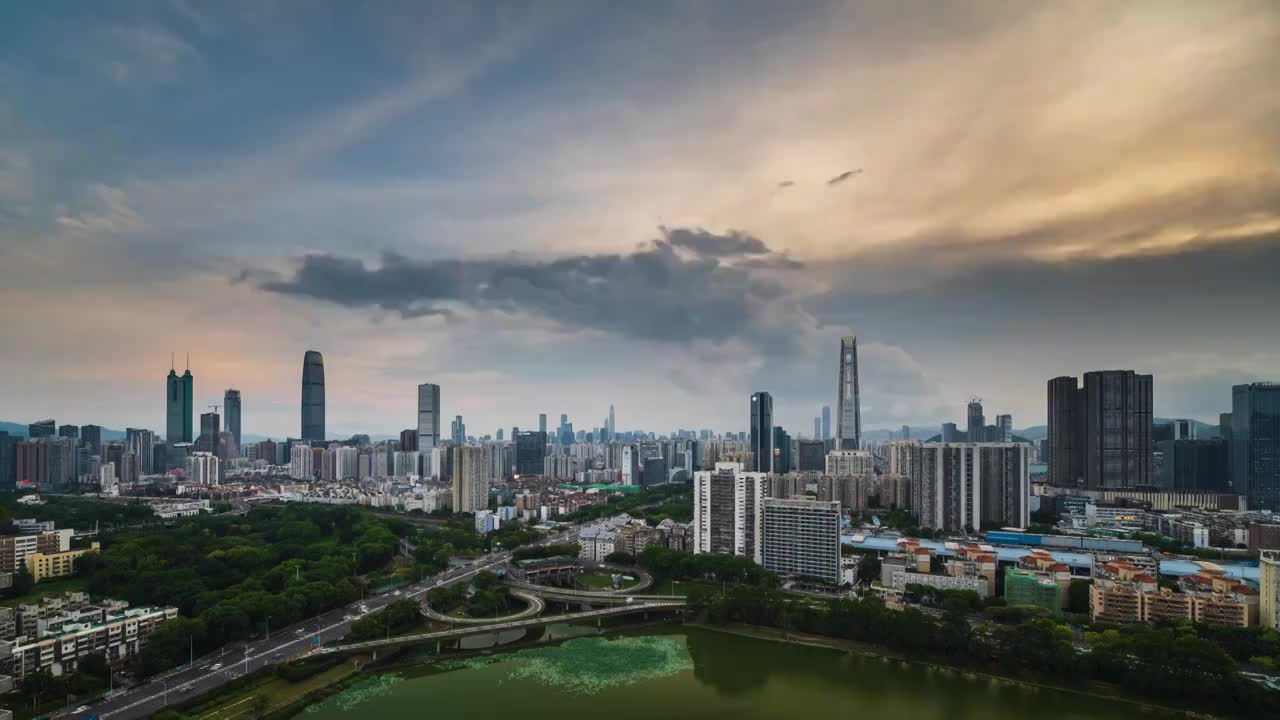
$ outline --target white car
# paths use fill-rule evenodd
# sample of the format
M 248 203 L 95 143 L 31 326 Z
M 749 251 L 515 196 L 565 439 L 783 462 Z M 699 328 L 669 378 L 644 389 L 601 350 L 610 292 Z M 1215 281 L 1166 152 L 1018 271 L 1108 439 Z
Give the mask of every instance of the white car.
M 400 590 L 395 590 L 392 594 L 395 596 L 399 596 L 402 594 Z
M 73 714 L 80 714 L 85 712 L 88 710 L 88 706 L 82 705 L 73 710 Z
M 222 669 L 223 665 L 222 663 L 215 663 L 211 668 L 212 671 L 217 671 L 221 669 Z

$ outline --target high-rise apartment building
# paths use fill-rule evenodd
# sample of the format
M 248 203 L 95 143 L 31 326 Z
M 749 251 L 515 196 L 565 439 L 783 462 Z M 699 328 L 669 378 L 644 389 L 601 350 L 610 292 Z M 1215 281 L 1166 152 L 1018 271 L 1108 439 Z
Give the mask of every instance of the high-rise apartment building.
M 241 429 L 241 395 L 238 389 L 227 389 L 224 394 L 223 407 L 226 431 L 231 433 L 234 439 L 237 450 L 243 447 Z
M 856 336 L 846 336 L 841 339 L 839 365 L 837 413 L 836 449 L 860 449 L 861 438 L 860 394 Z
M 756 472 L 770 472 L 774 456 L 773 447 L 773 415 L 772 396 L 767 392 L 759 392 L 752 394 L 750 401 L 750 440 L 753 456 L 751 469 Z
M 1048 381 L 1048 395 L 1047 458 L 1050 484 L 1060 487 L 1076 487 L 1083 484 L 1083 411 L 1078 380 L 1073 376 L 1061 376 Z
M 309 349 L 304 356 L 301 390 L 301 440 L 308 442 L 323 442 L 326 437 L 326 412 L 324 367 L 322 353 Z
M 296 444 L 290 448 L 290 477 L 296 480 L 305 481 L 310 481 L 314 479 L 313 460 L 312 448 L 304 444 Z M 378 476 L 386 475 L 385 471 Z
M 426 453 L 440 445 L 441 399 L 441 391 L 439 385 L 427 383 L 418 385 L 417 432 L 417 450 L 421 453 Z
M 977 529 L 1002 526 L 1027 527 L 1030 522 L 1030 447 L 1023 443 L 924 443 L 903 446 L 904 451 L 912 454 L 910 461 L 912 473 L 909 477 L 912 509 L 918 513 L 921 526 L 949 530 Z
M 1280 550 L 1262 550 L 1260 554 L 1259 581 L 1259 606 L 1260 612 L 1259 625 L 1274 629 L 1280 629 Z
M 484 451 L 482 447 L 461 445 L 450 448 L 452 459 L 452 499 L 454 512 L 476 513 L 488 508 L 489 499 L 490 473 L 485 461 Z
M 762 521 L 760 509 L 762 499 L 767 495 L 768 478 L 766 473 L 745 471 L 742 463 L 716 463 L 715 470 L 696 472 L 694 476 L 694 512 L 693 525 L 695 554 L 732 554 L 751 558 L 759 564 L 761 558 L 760 538 Z
M 1260 382 L 1233 386 L 1232 394 L 1230 470 L 1232 474 L 1233 491 L 1245 495 L 1250 509 L 1280 511 L 1280 383 Z
M 840 502 L 822 500 L 761 498 L 761 562 L 766 569 L 784 577 L 803 577 L 823 580 L 834 585 L 841 582 Z
M 825 471 L 828 475 L 839 476 L 867 476 L 874 473 L 874 460 L 870 451 L 860 450 L 834 450 L 826 455 Z
M 821 433 L 817 438 L 825 441 L 831 439 L 831 409 L 829 405 L 823 405 L 821 412 L 822 423 L 821 428 Z
M 220 459 L 210 452 L 194 452 L 187 459 L 187 476 L 188 480 L 202 486 L 216 486 L 220 484 Z
M 13 489 L 16 481 L 17 447 L 20 437 L 10 435 L 6 432 L 0 431 L 0 488 Z

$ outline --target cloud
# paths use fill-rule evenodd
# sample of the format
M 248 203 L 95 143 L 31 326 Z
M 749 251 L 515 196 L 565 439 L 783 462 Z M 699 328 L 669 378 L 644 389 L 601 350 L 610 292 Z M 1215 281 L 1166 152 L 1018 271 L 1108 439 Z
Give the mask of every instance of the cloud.
M 858 170 L 846 171 L 826 181 L 826 185 L 833 186 L 841 183 L 861 173 L 862 169 L 856 169 Z
M 112 81 L 120 85 L 136 87 L 149 87 L 169 84 L 177 81 L 186 69 L 202 63 L 202 58 L 196 48 L 174 33 L 156 25 L 125 26 L 111 28 L 107 34 L 114 58 L 101 66 Z
M 744 255 L 752 259 L 774 257 L 762 240 L 739 233 L 716 235 L 704 230 L 664 229 L 663 237 L 630 254 L 580 255 L 545 261 L 516 258 L 420 261 L 387 252 L 374 269 L 355 258 L 308 254 L 292 278 L 258 281 L 258 287 L 271 292 L 309 297 L 349 307 L 377 307 L 398 312 L 406 318 L 447 313 L 451 305 L 479 310 L 544 317 L 571 327 L 578 326 L 633 338 L 682 342 L 748 338 L 770 352 L 782 352 L 789 336 L 813 323 L 784 284 L 734 264 L 730 260 Z
M 673 247 L 689 249 L 700 255 L 717 258 L 744 255 L 762 255 L 770 252 L 768 246 L 761 240 L 741 232 L 732 230 L 723 235 L 714 234 L 703 229 L 675 228 L 670 230 L 663 228 L 666 242 Z

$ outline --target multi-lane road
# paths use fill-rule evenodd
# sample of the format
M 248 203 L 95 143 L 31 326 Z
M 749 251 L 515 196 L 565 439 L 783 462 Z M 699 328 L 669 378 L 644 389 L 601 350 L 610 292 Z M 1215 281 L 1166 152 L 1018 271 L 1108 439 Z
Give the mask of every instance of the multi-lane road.
M 414 584 L 333 610 L 294 625 L 271 631 L 270 636 L 244 646 L 226 647 L 197 659 L 192 663 L 153 677 L 146 682 L 93 704 L 82 710 L 55 714 L 54 717 L 86 717 L 94 715 L 105 720 L 127 720 L 147 717 L 170 705 L 208 693 L 237 678 L 269 666 L 296 658 L 324 643 L 336 640 L 347 634 L 353 622 L 368 614 L 378 612 L 393 602 L 404 598 L 417 599 L 433 588 L 469 579 L 479 572 L 503 565 L 510 559 L 510 551 L 488 555 Z M 541 544 L 563 542 L 573 537 L 573 531 L 546 538 Z

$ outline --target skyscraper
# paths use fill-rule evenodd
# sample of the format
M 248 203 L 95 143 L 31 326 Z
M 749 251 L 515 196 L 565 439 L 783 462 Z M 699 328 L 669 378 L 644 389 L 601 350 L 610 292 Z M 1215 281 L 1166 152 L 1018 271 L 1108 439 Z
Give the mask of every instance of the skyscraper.
M 224 394 L 224 402 L 223 406 L 226 431 L 231 433 L 238 448 L 242 447 L 241 424 L 241 399 L 240 392 L 235 389 L 227 389 Z
M 221 419 L 218 413 L 211 412 L 200 414 L 200 433 L 196 443 L 196 450 L 211 453 L 216 451 L 221 430 Z
M 787 473 L 791 471 L 792 458 L 791 437 L 782 427 L 774 426 L 773 431 L 773 445 L 772 460 L 770 471 L 776 473 Z
M 188 366 L 183 375 L 178 377 L 171 361 L 171 369 L 166 381 L 166 440 L 169 444 L 182 443 L 191 443 L 194 437 L 193 418 L 193 377 Z
M 78 441 L 80 437 L 80 429 L 78 426 L 67 424 L 59 426 L 57 435 L 60 437 L 71 438 Z
M 33 440 L 38 438 L 47 437 L 54 437 L 56 434 L 56 422 L 52 419 L 46 419 L 28 425 L 28 438 Z
M 825 441 L 831 439 L 831 409 L 829 405 L 823 405 L 821 413 L 822 422 L 821 429 L 821 435 L 817 438 Z
M 615 439 L 616 428 L 615 423 L 615 407 L 611 404 L 609 409 L 608 432 L 608 439 L 611 440 Z
M 999 414 L 996 418 L 997 437 L 990 439 L 996 442 L 1012 442 L 1013 432 L 1012 416 L 1009 414 Z
M 717 462 L 713 471 L 698 471 L 694 476 L 693 550 L 695 554 L 732 554 L 747 557 L 761 563 L 760 539 L 762 528 L 761 503 L 766 494 L 767 478 L 765 473 L 745 472 L 742 464 Z
M 1086 489 L 1124 489 L 1152 485 L 1152 421 L 1153 379 L 1151 375 L 1140 375 L 1131 370 L 1091 371 L 1084 375 L 1083 401 L 1084 453 L 1084 476 Z
M 751 469 L 755 472 L 770 472 L 773 456 L 772 398 L 768 392 L 759 392 L 752 394 L 750 402 L 750 448 L 753 455 Z
M 836 449 L 859 449 L 861 436 L 860 396 L 856 336 L 846 336 L 841 339 L 837 413 Z
M 821 420 L 819 416 L 815 416 L 814 421 L 814 425 L 813 438 L 817 440 L 822 440 L 821 429 Z
M 985 425 L 985 420 L 983 407 L 980 398 L 974 398 L 969 401 L 967 408 L 967 417 L 966 440 L 969 442 L 983 442 L 987 440 L 984 429 Z
M 323 442 L 326 436 L 325 427 L 325 384 L 323 358 L 319 351 L 309 350 L 305 352 L 301 391 L 301 440 L 309 442 Z
M 539 415 L 539 431 L 545 434 L 547 430 L 547 416 L 544 412 Z
M 513 437 L 515 444 L 515 473 L 519 475 L 541 475 L 545 466 L 546 444 L 546 433 L 531 431 L 520 432 L 515 430 Z
M 418 392 L 417 451 L 426 454 L 438 446 L 440 439 L 440 412 L 441 390 L 437 384 L 419 384 Z
M 1131 370 L 1090 371 L 1084 375 L 1083 389 L 1079 387 L 1074 377 L 1053 378 L 1048 384 L 1048 437 L 1050 482 L 1055 485 L 1069 487 L 1081 486 L 1090 490 L 1128 489 L 1152 484 L 1152 376 L 1138 374 Z
M 81 438 L 83 443 L 90 448 L 92 454 L 101 454 L 101 427 L 96 425 L 84 425 L 81 429 Z
M 1074 487 L 1081 483 L 1083 478 L 1082 455 L 1083 430 L 1080 391 L 1077 378 L 1073 376 L 1061 376 L 1048 381 L 1048 418 L 1047 436 L 1049 475 L 1050 484 L 1059 487 Z
M 453 421 L 451 427 L 451 438 L 454 445 L 462 445 L 466 444 L 466 431 L 462 415 L 457 415 Z M 543 415 L 544 423 L 545 425 L 545 415 Z
M 136 456 L 139 474 L 151 474 L 158 471 L 154 466 L 154 453 L 155 435 L 150 430 L 134 428 L 126 428 L 126 448 Z
M 1260 382 L 1232 386 L 1231 438 L 1231 456 L 1230 463 L 1233 491 L 1245 495 L 1250 510 L 1263 510 L 1280 511 L 1280 383 Z

